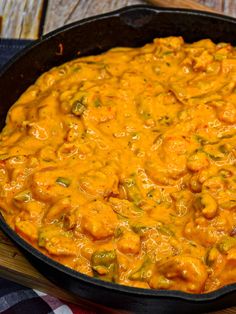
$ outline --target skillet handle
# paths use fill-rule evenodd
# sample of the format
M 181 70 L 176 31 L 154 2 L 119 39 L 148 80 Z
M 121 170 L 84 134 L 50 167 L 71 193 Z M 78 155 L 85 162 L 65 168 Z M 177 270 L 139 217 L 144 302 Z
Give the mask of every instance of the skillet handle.
M 197 1 L 191 0 L 147 0 L 149 3 L 154 5 L 157 6 L 165 7 L 180 8 L 194 9 L 197 10 L 206 11 L 214 13 L 222 13 L 209 7 L 196 2 Z

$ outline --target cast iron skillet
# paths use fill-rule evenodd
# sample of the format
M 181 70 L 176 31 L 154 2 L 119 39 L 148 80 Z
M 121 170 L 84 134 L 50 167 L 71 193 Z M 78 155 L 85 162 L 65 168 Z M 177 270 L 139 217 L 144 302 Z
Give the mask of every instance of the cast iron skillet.
M 129 46 L 136 47 L 152 41 L 154 37 L 177 36 L 182 35 L 187 42 L 192 42 L 205 38 L 209 38 L 216 42 L 229 42 L 236 46 L 236 19 L 225 17 L 220 15 L 180 9 L 173 9 L 155 8 L 147 6 L 131 6 L 117 11 L 83 20 L 61 28 L 47 35 L 27 48 L 5 66 L 0 75 L 0 102 L 1 106 L 0 117 L 0 128 L 4 126 L 6 115 L 9 108 L 25 90 L 29 85 L 33 83 L 40 74 L 50 69 L 78 56 L 78 52 L 82 55 L 97 54 L 116 46 Z M 35 267 L 50 280 L 82 298 L 116 309 L 139 313 L 173 313 L 179 312 L 186 313 L 195 312 L 199 313 L 224 308 L 236 304 L 236 284 L 226 286 L 216 291 L 206 294 L 189 294 L 178 291 L 163 291 L 135 288 L 109 283 L 81 274 L 62 265 L 45 256 L 23 240 L 5 223 L 4 219 L 0 216 L 0 227 L 23 252 Z

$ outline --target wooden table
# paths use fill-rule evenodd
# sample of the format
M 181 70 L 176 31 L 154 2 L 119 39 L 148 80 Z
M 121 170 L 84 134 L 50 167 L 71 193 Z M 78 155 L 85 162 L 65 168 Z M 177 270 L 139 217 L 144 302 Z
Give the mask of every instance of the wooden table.
M 33 39 L 37 38 L 39 33 L 47 33 L 59 27 L 86 17 L 110 11 L 129 5 L 138 4 L 145 4 L 152 1 L 138 0 L 46 0 L 0 0 L 0 13 L 3 17 L 1 37 L 6 38 L 26 38 Z M 191 0 L 192 3 L 202 4 L 210 7 L 224 14 L 236 17 L 236 0 Z M 46 12 L 46 16 L 43 17 L 44 21 L 44 25 L 43 29 L 40 29 L 40 23 L 42 16 L 43 6 L 46 6 L 46 2 L 48 3 Z M 186 0 L 162 0 L 163 3 L 169 3 L 178 5 L 178 3 L 185 3 Z
M 140 0 L 47 0 L 0 0 L 0 16 L 3 16 L 2 27 L 0 25 L 0 33 L 2 38 L 19 38 L 36 39 L 41 34 L 45 34 L 59 27 L 86 17 L 114 10 L 128 5 L 139 4 L 146 4 L 148 1 Z M 25 259 L 22 255 L 9 240 L 0 232 L 0 276 L 4 277 L 25 285 L 29 287 L 36 288 L 65 300 L 82 305 L 89 308 L 89 303 L 79 300 L 51 283 L 34 269 Z M 206 5 L 213 9 L 217 10 L 221 13 L 236 17 L 236 0 L 190 0 L 191 2 Z M 236 307 L 217 312 L 215 314 L 236 314 Z M 172 5 L 176 4 L 177 0 L 161 0 Z M 185 4 L 186 0 L 178 0 L 178 2 Z

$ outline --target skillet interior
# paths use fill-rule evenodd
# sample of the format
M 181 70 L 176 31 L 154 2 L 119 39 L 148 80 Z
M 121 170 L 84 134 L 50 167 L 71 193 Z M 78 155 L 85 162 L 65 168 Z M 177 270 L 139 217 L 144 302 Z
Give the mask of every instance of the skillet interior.
M 1 105 L 0 120 L 0 127 L 4 126 L 6 114 L 10 107 L 29 85 L 33 83 L 39 75 L 53 67 L 61 64 L 78 56 L 78 52 L 83 55 L 97 54 L 115 46 L 141 46 L 156 37 L 177 36 L 182 35 L 187 42 L 192 42 L 204 38 L 209 38 L 216 42 L 224 41 L 236 45 L 236 20 L 218 15 L 186 10 L 168 9 L 159 9 L 146 6 L 134 6 L 103 15 L 87 19 L 62 28 L 49 34 L 25 50 L 5 66 L 0 76 L 0 101 Z M 132 288 L 104 282 L 97 279 L 88 277 L 65 267 L 46 257 L 29 245 L 7 226 L 2 217 L 0 217 L 0 226 L 7 235 L 21 248 L 32 263 L 47 277 L 61 286 L 82 297 L 111 307 L 123 309 L 137 313 L 150 313 L 160 311 L 160 313 L 172 313 L 180 310 L 187 313 L 191 311 L 199 313 L 221 308 L 231 305 L 235 305 L 236 285 L 228 286 L 211 293 L 200 295 L 192 295 L 175 291 L 158 291 Z

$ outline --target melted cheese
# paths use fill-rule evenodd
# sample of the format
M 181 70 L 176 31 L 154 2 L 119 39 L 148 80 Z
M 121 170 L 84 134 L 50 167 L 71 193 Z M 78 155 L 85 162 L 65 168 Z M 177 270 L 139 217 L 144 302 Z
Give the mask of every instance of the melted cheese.
M 191 44 L 184 43 L 181 36 L 157 39 L 141 48 L 116 48 L 100 55 L 80 58 L 57 67 L 42 75 L 17 101 L 9 111 L 5 127 L 1 133 L 0 152 L 0 203 L 1 211 L 8 224 L 25 239 L 42 252 L 63 264 L 85 274 L 130 286 L 159 289 L 175 289 L 195 293 L 207 292 L 236 281 L 236 179 L 235 175 L 236 141 L 236 51 L 231 45 L 221 43 L 216 45 L 209 40 L 204 40 Z

